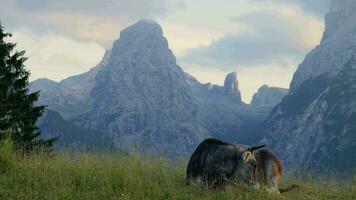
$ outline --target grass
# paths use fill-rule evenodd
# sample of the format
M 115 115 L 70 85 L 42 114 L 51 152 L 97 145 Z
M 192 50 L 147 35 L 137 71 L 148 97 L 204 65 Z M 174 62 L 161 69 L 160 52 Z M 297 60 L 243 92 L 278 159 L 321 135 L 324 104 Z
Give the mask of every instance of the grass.
M 64 153 L 52 156 L 39 154 L 22 157 L 14 155 L 9 148 L 10 144 L 2 143 L 0 150 L 0 199 L 98 199 L 136 199 L 140 200 L 159 199 L 227 199 L 294 199 L 303 200 L 311 199 L 315 200 L 322 199 L 356 199 L 356 181 L 344 186 L 339 186 L 330 182 L 318 186 L 308 181 L 284 181 L 282 188 L 292 183 L 300 186 L 300 190 L 279 195 L 275 195 L 249 188 L 236 186 L 218 190 L 206 190 L 185 186 L 185 165 L 170 167 L 165 160 L 158 158 L 146 158 L 135 155 L 128 156 L 101 154 L 96 155 L 90 154 L 79 154 L 73 155 Z

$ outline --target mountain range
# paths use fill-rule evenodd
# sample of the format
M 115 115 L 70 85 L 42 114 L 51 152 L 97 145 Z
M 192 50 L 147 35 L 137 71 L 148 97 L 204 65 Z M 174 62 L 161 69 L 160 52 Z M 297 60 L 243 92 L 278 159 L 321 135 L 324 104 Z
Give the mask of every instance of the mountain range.
M 36 80 L 30 84 L 30 90 L 42 92 L 38 103 L 48 105 L 48 112 L 39 123 L 44 137 L 54 136 L 58 132 L 59 141 L 58 145 L 66 147 L 76 147 L 80 150 L 87 150 L 95 138 L 101 139 L 104 145 L 108 140 L 112 142 L 114 147 L 125 152 L 141 152 L 157 155 L 163 155 L 172 157 L 189 155 L 200 141 L 207 137 L 216 137 L 227 140 L 237 141 L 241 143 L 250 143 L 254 136 L 245 134 L 246 130 L 262 122 L 276 103 L 282 99 L 285 90 L 276 88 L 262 90 L 256 96 L 255 105 L 249 105 L 242 102 L 236 72 L 227 75 L 223 86 L 201 83 L 192 76 L 182 70 L 176 63 L 176 59 L 169 47 L 161 27 L 157 22 L 149 20 L 141 20 L 120 32 L 120 38 L 114 42 L 112 49 L 107 51 L 99 64 L 86 73 L 66 79 L 58 83 L 45 79 Z M 70 129 L 78 129 L 77 133 L 72 131 L 56 130 L 62 127 L 73 127 Z M 269 91 L 282 91 L 278 96 L 268 95 Z M 90 130 L 85 137 L 82 130 Z M 93 138 L 88 140 L 81 140 L 82 137 Z M 50 119 L 55 117 L 57 120 Z M 66 125 L 57 125 L 61 123 Z

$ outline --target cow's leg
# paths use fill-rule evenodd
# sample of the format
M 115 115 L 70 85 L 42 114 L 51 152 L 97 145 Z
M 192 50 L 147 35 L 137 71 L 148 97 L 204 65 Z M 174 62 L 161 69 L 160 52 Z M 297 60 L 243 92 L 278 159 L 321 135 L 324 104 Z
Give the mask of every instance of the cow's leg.
M 227 184 L 229 181 L 229 179 L 227 177 L 226 173 L 225 173 L 221 171 L 222 172 L 220 172 L 215 176 L 214 177 L 212 181 L 211 186 L 215 187 L 213 188 L 218 188 L 223 186 Z
M 204 178 L 200 176 L 192 178 L 189 179 L 189 183 L 191 186 L 198 187 L 202 187 L 206 186 L 206 180 L 204 180 Z
M 280 194 L 278 185 L 280 177 L 280 176 L 273 171 L 274 169 L 272 164 L 269 164 L 267 168 L 266 178 L 267 190 L 268 192 L 273 193 Z
M 279 194 L 280 193 L 278 185 L 274 184 L 269 185 L 267 187 L 267 191 L 270 193 Z
M 253 186 L 253 188 L 259 190 L 260 188 L 260 183 L 255 183 Z

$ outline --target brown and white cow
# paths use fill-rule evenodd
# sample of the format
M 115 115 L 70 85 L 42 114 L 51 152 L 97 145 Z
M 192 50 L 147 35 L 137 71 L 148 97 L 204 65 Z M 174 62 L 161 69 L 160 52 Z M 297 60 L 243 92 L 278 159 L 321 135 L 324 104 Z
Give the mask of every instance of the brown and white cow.
M 270 150 L 266 149 L 261 149 L 253 152 L 253 156 L 256 162 L 255 170 L 254 174 L 255 180 L 255 187 L 260 188 L 258 187 L 263 187 L 267 189 L 267 191 L 274 193 L 280 193 L 279 186 L 278 186 L 281 180 L 282 176 L 282 167 L 281 163 L 275 155 Z
M 187 167 L 186 178 L 186 183 L 197 186 L 219 187 L 228 184 L 236 184 L 252 186 L 256 188 L 266 188 L 269 192 L 279 193 L 278 185 L 281 179 L 282 173 L 282 169 L 280 161 L 277 158 L 270 150 L 262 149 L 265 145 L 254 147 L 249 147 L 242 145 L 231 144 L 214 138 L 210 138 L 203 141 L 194 152 L 191 157 Z

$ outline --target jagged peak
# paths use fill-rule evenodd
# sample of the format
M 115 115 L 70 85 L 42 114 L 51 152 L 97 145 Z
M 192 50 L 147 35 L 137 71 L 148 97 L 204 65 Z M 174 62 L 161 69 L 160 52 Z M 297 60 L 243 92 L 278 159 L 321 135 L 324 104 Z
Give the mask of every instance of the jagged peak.
M 276 87 L 270 86 L 266 84 L 262 85 L 258 90 L 259 91 L 261 91 L 269 89 L 279 90 L 284 91 L 288 91 L 288 89 L 280 87 Z
M 356 1 L 354 0 L 333 0 L 330 7 L 329 13 L 334 12 L 338 12 L 340 11 L 345 12 L 349 12 L 355 9 L 356 9 Z
M 163 36 L 163 31 L 161 27 L 158 23 L 158 22 L 153 20 L 147 19 L 141 19 L 132 25 L 124 29 L 120 34 L 120 38 L 130 37 L 140 35 L 162 36 L 161 37 Z
M 145 54 L 155 53 L 155 52 L 159 51 L 163 52 L 164 51 L 169 54 L 173 54 L 169 48 L 167 39 L 163 35 L 163 31 L 160 25 L 156 21 L 144 19 L 138 21 L 134 24 L 128 27 L 121 31 L 119 39 L 115 41 L 113 45 L 112 52 L 113 56 L 117 57 L 121 57 L 125 55 L 131 55 L 136 54 L 133 56 L 141 57 Z
M 238 81 L 237 74 L 236 72 L 232 72 L 228 74 L 227 75 L 225 79 L 223 88 L 224 94 L 231 97 L 238 102 L 241 102 L 241 93 L 240 93 Z
M 276 87 L 271 87 L 265 84 L 264 86 L 263 84 L 253 96 L 251 103 L 251 105 L 252 105 L 256 107 L 262 107 L 271 108 L 278 104 L 283 98 L 283 97 L 287 95 L 289 91 L 288 89 Z
M 258 90 L 259 91 L 265 90 L 271 88 L 266 84 L 262 85 Z
M 58 85 L 58 82 L 56 82 L 47 78 L 40 78 L 31 82 L 30 83 L 28 87 L 30 90 L 31 91 L 46 91 L 55 87 Z
M 354 29 L 356 26 L 356 1 L 354 0 L 334 0 L 331 5 L 329 12 L 326 14 L 325 19 L 325 31 L 323 36 L 322 43 L 323 43 L 332 36 L 336 33 L 346 34 L 350 34 L 353 35 L 354 33 Z
M 228 74 L 227 75 L 224 82 L 224 87 L 227 89 L 235 91 L 239 90 L 239 86 L 237 77 L 237 73 L 236 72 L 232 72 Z

